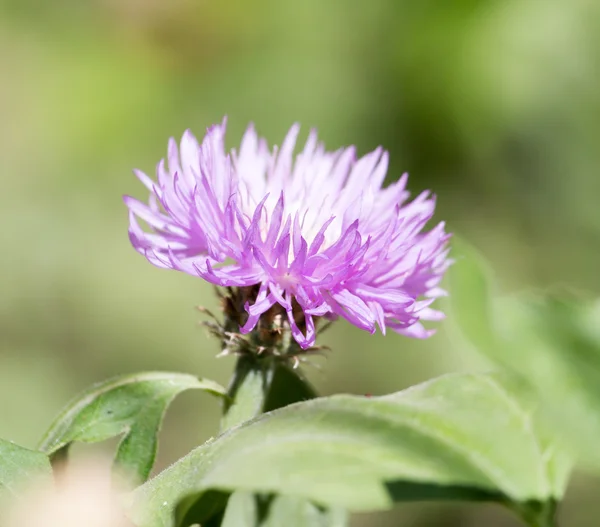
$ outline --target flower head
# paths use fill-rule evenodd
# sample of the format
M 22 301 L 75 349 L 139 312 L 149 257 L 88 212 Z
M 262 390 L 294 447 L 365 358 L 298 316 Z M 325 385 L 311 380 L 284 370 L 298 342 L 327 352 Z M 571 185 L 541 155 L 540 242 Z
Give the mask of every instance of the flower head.
M 434 214 L 435 202 L 427 191 L 408 203 L 407 176 L 384 188 L 389 156 L 381 147 L 357 160 L 354 146 L 327 153 L 313 129 L 302 151 L 293 158 L 299 125 L 292 126 L 280 148 L 270 149 L 250 125 L 243 137 L 239 152 L 226 153 L 224 146 L 225 122 L 209 128 L 201 144 L 186 130 L 179 146 L 170 139 L 167 164 L 162 160 L 157 167 L 157 182 L 138 170 L 136 175 L 150 192 L 148 205 L 128 196 L 124 198 L 130 212 L 129 237 L 135 249 L 158 267 L 180 270 L 221 286 L 242 287 L 254 286 L 255 297 L 244 305 L 248 315 L 240 332 L 252 332 L 262 315 L 276 306 L 286 313 L 293 337 L 304 350 L 315 343 L 315 318 L 340 316 L 373 334 L 377 324 L 384 333 L 387 327 L 405 335 L 424 338 L 433 332 L 424 328 L 420 321 L 438 320 L 444 316 L 429 305 L 444 292 L 437 286 L 449 264 L 446 233 L 442 222 L 427 232 L 422 231 Z M 149 226 L 151 233 L 141 228 L 138 218 Z

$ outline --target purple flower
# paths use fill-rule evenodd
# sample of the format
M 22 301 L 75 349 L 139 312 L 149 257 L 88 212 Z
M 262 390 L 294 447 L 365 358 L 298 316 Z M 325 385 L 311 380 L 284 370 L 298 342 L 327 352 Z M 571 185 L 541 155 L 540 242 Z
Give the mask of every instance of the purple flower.
M 252 332 L 261 315 L 277 303 L 286 311 L 293 336 L 303 350 L 315 344 L 315 317 L 342 317 L 373 334 L 377 324 L 384 333 L 386 326 L 406 336 L 426 338 L 434 331 L 425 329 L 420 321 L 440 320 L 444 316 L 429 305 L 445 292 L 437 286 L 449 265 L 447 239 L 443 222 L 427 232 L 422 231 L 434 214 L 435 200 L 426 191 L 408 203 L 407 175 L 383 189 L 389 156 L 381 147 L 357 160 L 354 146 L 327 153 L 313 129 L 302 151 L 294 157 L 293 153 L 300 126 L 293 125 L 280 148 L 269 149 L 251 125 L 244 135 L 239 152 L 226 153 L 224 146 L 225 121 L 208 129 L 201 145 L 188 130 L 184 134 L 179 147 L 172 138 L 169 143 L 167 167 L 163 159 L 157 166 L 157 182 L 138 170 L 134 172 L 150 192 L 148 205 L 128 196 L 124 198 L 130 212 L 129 237 L 135 249 L 158 267 L 180 270 L 221 286 L 260 286 L 254 302 L 245 306 L 248 316 L 240 332 Z M 302 330 L 297 323 L 299 309 L 305 316 Z M 142 219 L 152 232 L 143 230 L 137 220 Z

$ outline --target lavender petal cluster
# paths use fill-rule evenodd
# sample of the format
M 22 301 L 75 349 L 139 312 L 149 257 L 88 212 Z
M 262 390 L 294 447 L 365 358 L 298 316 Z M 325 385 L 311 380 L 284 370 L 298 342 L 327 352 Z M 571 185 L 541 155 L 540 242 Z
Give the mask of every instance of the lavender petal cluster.
M 227 152 L 224 145 L 226 122 L 210 127 L 201 143 L 187 130 L 178 144 L 170 139 L 167 160 L 158 162 L 155 181 L 139 170 L 134 172 L 150 193 L 147 204 L 125 195 L 130 218 L 129 235 L 133 247 L 157 267 L 179 270 L 220 286 L 240 287 L 259 286 L 255 301 L 246 303 L 247 319 L 240 333 L 252 332 L 262 314 L 277 304 L 287 315 L 292 335 L 303 350 L 315 345 L 315 320 L 321 317 L 342 317 L 361 329 L 374 333 L 377 325 L 385 333 L 387 327 L 409 337 L 425 338 L 432 334 L 421 322 L 439 320 L 444 315 L 430 306 L 435 299 L 446 293 L 438 286 L 449 264 L 448 237 L 442 222 L 427 231 L 423 230 L 434 214 L 435 199 L 426 191 L 409 201 L 406 173 L 396 182 L 383 187 L 388 167 L 388 153 L 380 148 L 359 158 L 353 145 L 329 153 L 318 141 L 316 131 L 311 131 L 301 152 L 293 155 L 300 126 L 292 125 L 280 148 L 270 148 L 265 140 L 258 137 L 252 124 L 245 132 L 239 150 Z M 304 324 L 298 325 L 298 309 L 304 314 Z

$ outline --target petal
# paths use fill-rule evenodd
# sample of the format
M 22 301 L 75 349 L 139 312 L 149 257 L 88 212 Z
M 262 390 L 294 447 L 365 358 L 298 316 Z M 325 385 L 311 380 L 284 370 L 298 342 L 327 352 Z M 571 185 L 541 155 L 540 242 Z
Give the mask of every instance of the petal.
M 375 331 L 375 318 L 369 308 L 361 298 L 353 294 L 347 290 L 342 290 L 339 292 L 333 293 L 329 295 L 328 301 L 332 307 L 333 311 L 337 314 L 345 318 L 355 325 L 372 333 Z
M 249 316 L 244 326 L 240 327 L 240 331 L 242 334 L 246 334 L 253 330 L 258 322 L 261 315 L 269 309 L 276 303 L 276 299 L 272 294 L 268 294 L 268 286 L 263 283 L 260 288 L 256 299 L 253 305 L 246 303 L 245 308 Z

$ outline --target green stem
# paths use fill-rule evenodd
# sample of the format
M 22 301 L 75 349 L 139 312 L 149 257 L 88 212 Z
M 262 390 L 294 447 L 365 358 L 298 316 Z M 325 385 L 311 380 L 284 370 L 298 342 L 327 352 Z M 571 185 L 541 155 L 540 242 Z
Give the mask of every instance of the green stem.
M 238 359 L 228 391 L 229 398 L 225 404 L 223 417 L 221 423 L 221 432 L 225 431 L 257 416 L 266 411 L 270 411 L 296 402 L 316 397 L 316 392 L 301 376 L 298 371 L 290 369 L 287 365 L 271 357 L 264 357 L 249 355 L 243 355 Z M 244 509 L 244 504 L 255 504 L 256 497 L 249 493 L 242 491 L 237 491 L 231 497 L 223 513 L 223 518 L 218 519 L 219 525 L 239 525 L 238 518 L 240 514 L 247 515 L 248 511 Z M 253 514 L 260 516 L 258 507 Z
M 238 359 L 228 391 L 229 398 L 225 404 L 221 425 L 222 432 L 239 425 L 261 414 L 267 406 L 267 399 L 270 392 L 275 370 L 275 366 L 272 361 L 258 358 L 250 355 L 244 355 Z M 217 521 L 220 526 L 238 525 L 240 518 L 245 518 L 248 514 L 257 515 L 255 502 L 256 498 L 252 493 L 241 491 L 236 491 L 230 497 L 221 517 Z
M 522 506 L 518 507 L 514 510 L 529 527 L 558 527 L 558 524 L 556 520 L 556 502 L 547 502 L 543 503 L 537 502 L 530 502 Z
M 274 373 L 274 366 L 272 361 L 261 360 L 250 356 L 241 356 L 236 363 L 233 377 L 228 390 L 229 399 L 225 404 L 223 417 L 221 423 L 221 431 L 225 431 L 257 416 L 262 413 L 269 393 Z

